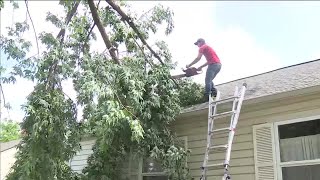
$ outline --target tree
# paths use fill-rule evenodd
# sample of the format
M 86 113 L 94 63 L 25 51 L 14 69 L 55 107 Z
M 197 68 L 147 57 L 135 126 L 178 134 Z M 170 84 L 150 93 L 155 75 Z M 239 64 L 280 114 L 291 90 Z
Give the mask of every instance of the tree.
M 10 59 L 18 62 L 10 76 L 1 78 L 3 83 L 14 82 L 17 75 L 37 82 L 33 92 L 29 95 L 24 110 L 26 114 L 21 127 L 26 131 L 18 148 L 17 160 L 13 167 L 13 171 L 7 176 L 8 180 L 22 179 L 26 180 L 49 179 L 118 179 L 119 171 L 124 158 L 130 153 L 142 156 L 150 156 L 160 161 L 169 174 L 170 179 L 188 179 L 188 170 L 184 163 L 189 152 L 178 145 L 174 134 L 169 127 L 179 113 L 182 105 L 190 105 L 191 101 L 185 100 L 180 101 L 187 91 L 192 93 L 187 81 L 175 82 L 170 75 L 170 70 L 174 67 L 169 49 L 164 41 L 158 41 L 152 46 L 147 43 L 149 36 L 157 32 L 159 25 L 166 23 L 165 35 L 170 34 L 174 26 L 173 21 L 173 12 L 168 8 L 158 5 L 140 17 L 127 9 L 131 8 L 122 1 L 118 2 L 110 1 L 96 3 L 90 1 L 60 1 L 60 5 L 64 7 L 66 15 L 65 20 L 61 21 L 58 16 L 49 12 L 45 19 L 61 29 L 57 36 L 48 32 L 43 32 L 36 36 L 40 44 L 45 45 L 46 49 L 37 56 L 26 57 L 33 44 L 23 38 L 22 33 L 29 30 L 29 25 L 26 21 L 15 23 L 15 27 L 9 29 L 7 36 L 1 36 L 1 46 Z M 82 175 L 72 172 L 65 162 L 69 160 L 80 147 L 79 142 L 84 134 L 96 137 L 97 141 L 93 149 L 93 153 L 88 160 L 88 165 L 84 170 Z M 62 86 L 62 81 L 71 79 L 77 94 L 77 101 L 73 101 L 65 93 Z M 107 53 L 98 52 L 92 48 L 98 36 L 102 37 L 106 47 Z M 77 123 L 77 105 L 82 105 L 84 114 L 81 123 Z M 99 36 L 93 32 L 94 27 L 99 30 Z M 198 87 L 192 86 L 191 89 L 195 89 L 199 95 Z M 119 54 L 123 50 L 127 54 Z M 77 11 L 81 7 L 83 11 Z
M 20 137 L 20 132 L 19 124 L 15 122 L 11 121 L 8 121 L 4 122 L 0 122 L 0 142 L 6 142 L 19 139 Z

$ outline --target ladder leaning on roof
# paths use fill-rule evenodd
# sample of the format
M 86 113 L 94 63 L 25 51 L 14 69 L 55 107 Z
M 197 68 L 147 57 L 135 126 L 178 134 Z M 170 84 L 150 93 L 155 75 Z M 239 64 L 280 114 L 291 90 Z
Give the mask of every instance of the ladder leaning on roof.
M 203 164 L 201 168 L 202 172 L 200 180 L 207 180 L 207 171 L 212 168 L 224 169 L 224 172 L 222 176 L 222 180 L 231 180 L 228 169 L 230 165 L 229 163 L 230 161 L 231 149 L 235 132 L 236 127 L 240 113 L 241 108 L 247 86 L 244 82 L 241 91 L 236 85 L 235 89 L 234 96 L 223 99 L 220 100 L 220 92 L 218 91 L 217 95 L 214 101 L 210 96 L 209 98 L 208 121 L 207 145 L 204 159 Z M 211 151 L 215 152 L 219 151 L 223 151 L 226 153 L 224 162 L 216 164 L 208 164 L 209 159 L 209 155 Z M 221 145 L 213 145 L 212 140 L 213 141 L 212 137 L 214 133 L 218 133 L 219 132 L 229 132 L 227 144 Z M 230 123 L 229 127 L 215 129 L 214 125 L 214 121 L 219 118 L 226 117 L 231 115 Z M 232 110 L 227 112 L 216 114 L 217 105 L 226 102 L 232 102 L 233 100 Z

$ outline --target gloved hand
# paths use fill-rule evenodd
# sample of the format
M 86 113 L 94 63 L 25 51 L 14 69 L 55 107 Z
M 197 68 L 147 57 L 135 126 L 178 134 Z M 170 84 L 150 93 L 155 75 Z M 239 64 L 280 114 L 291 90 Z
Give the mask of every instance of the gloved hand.
M 201 71 L 202 69 L 202 67 L 198 67 L 197 70 L 197 71 Z

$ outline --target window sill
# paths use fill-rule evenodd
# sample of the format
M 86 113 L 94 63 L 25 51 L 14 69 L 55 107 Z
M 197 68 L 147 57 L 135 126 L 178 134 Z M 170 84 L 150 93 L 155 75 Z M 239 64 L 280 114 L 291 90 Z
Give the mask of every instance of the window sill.
M 299 166 L 314 165 L 320 164 L 320 159 L 314 159 L 316 160 L 311 160 L 295 161 L 285 162 L 279 163 L 279 164 L 281 168 L 284 167 L 290 167 Z

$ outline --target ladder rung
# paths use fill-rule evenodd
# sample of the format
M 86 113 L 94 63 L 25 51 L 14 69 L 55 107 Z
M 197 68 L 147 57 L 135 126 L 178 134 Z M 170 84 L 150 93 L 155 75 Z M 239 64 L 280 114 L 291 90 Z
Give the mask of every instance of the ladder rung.
M 225 144 L 223 145 L 218 145 L 209 147 L 209 149 L 216 150 L 223 150 L 227 149 L 228 145 L 229 144 Z
M 237 98 L 239 98 L 239 96 L 232 96 L 230 97 L 226 97 L 228 98 L 213 101 L 212 104 L 214 104 L 224 102 L 232 101 Z
M 219 168 L 224 168 L 224 163 L 219 163 L 217 164 L 210 164 L 203 167 L 206 168 L 216 168 L 214 167 Z
M 224 131 L 228 131 L 231 129 L 228 127 L 226 128 L 224 128 L 216 129 L 212 131 L 209 132 L 212 133 Z
M 213 118 L 219 118 L 226 117 L 233 114 L 234 113 L 236 112 L 234 111 L 229 111 L 227 112 L 223 112 L 225 113 L 216 114 L 209 117 Z

